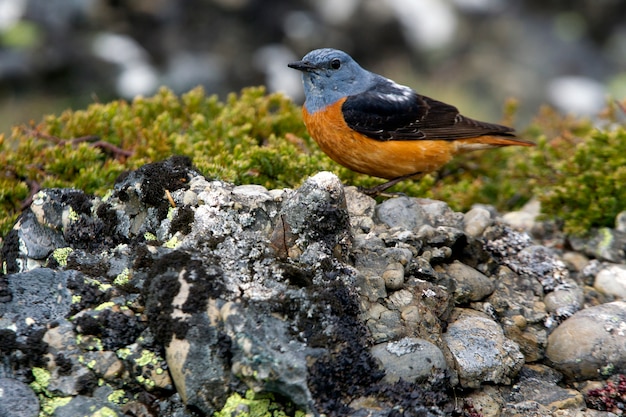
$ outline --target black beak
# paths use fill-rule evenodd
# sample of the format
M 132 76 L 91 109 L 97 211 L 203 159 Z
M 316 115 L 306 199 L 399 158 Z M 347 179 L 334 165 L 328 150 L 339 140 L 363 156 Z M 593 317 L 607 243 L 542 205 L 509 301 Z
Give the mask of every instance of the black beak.
M 318 69 L 318 67 L 306 61 L 297 61 L 288 64 L 288 67 L 304 72 L 311 72 Z

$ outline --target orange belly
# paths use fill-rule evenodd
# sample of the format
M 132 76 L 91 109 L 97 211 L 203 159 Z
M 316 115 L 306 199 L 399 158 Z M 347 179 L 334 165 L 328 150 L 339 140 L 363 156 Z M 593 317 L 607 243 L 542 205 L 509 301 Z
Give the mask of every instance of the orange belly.
M 327 155 L 336 162 L 354 171 L 381 178 L 392 179 L 412 175 L 419 175 L 437 170 L 451 160 L 456 154 L 474 150 L 519 144 L 515 139 L 486 136 L 457 140 L 397 140 L 381 141 L 370 138 L 351 129 L 346 123 L 343 117 L 341 107 L 345 99 L 328 106 L 325 110 L 310 114 L 303 106 L 303 118 L 309 133 Z
M 351 129 L 344 121 L 341 110 L 343 99 L 323 110 L 310 115 L 303 106 L 304 121 L 309 133 L 327 155 L 336 162 L 354 171 L 385 179 L 392 179 L 413 174 L 417 174 L 435 171 L 448 162 L 456 152 L 454 141 L 432 140 L 422 140 L 402 141 L 398 140 L 382 141 L 369 138 Z

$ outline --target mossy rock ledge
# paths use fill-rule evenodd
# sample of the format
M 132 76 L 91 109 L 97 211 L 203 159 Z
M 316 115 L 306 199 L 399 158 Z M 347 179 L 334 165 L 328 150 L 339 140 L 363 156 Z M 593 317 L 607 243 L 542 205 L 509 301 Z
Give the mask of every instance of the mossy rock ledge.
M 455 212 L 443 201 L 399 196 L 379 203 L 325 171 L 310 177 L 297 189 L 234 184 L 204 177 L 187 157 L 177 156 L 141 167 L 123 176 L 100 198 L 69 187 L 40 190 L 6 237 L 1 256 L 5 274 L 0 277 L 0 322 L 3 390 L 37 397 L 40 416 L 165 415 L 183 417 L 208 416 L 441 416 L 516 415 L 524 413 L 601 416 L 600 411 L 586 410 L 584 380 L 608 380 L 626 371 L 626 350 L 622 343 L 626 317 L 626 305 L 589 287 L 589 264 L 604 270 L 580 254 L 556 250 L 505 224 L 495 211 L 479 206 L 465 213 Z M 586 330 L 589 316 L 602 307 L 592 334 Z M 598 338 L 580 345 L 572 335 L 580 332 Z M 18 407 L 20 397 L 2 398 L 2 407 Z M 609 407 L 597 394 L 589 403 L 596 408 Z M 558 331 L 567 322 L 567 333 Z

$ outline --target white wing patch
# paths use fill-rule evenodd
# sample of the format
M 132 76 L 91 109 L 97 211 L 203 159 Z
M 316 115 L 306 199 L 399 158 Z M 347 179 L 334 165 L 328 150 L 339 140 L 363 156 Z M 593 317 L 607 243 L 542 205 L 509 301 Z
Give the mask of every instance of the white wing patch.
M 388 91 L 384 92 L 377 92 L 376 95 L 380 98 L 387 101 L 398 103 L 404 103 L 415 99 L 415 92 L 409 87 L 402 85 L 398 84 L 390 79 L 386 79 L 387 83 Z

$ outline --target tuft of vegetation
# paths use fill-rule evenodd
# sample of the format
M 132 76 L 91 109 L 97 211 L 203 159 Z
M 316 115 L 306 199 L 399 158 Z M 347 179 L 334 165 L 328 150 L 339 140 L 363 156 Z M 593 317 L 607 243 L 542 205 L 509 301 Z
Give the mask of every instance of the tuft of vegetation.
M 329 160 L 309 136 L 302 121 L 300 108 L 282 94 L 267 94 L 263 87 L 246 88 L 239 94 L 230 94 L 223 102 L 198 87 L 179 97 L 164 87 L 153 97 L 139 97 L 130 102 L 94 103 L 84 110 L 66 111 L 59 116 L 47 116 L 40 123 L 14 127 L 11 137 L 0 137 L 0 237 L 7 233 L 21 211 L 40 188 L 57 187 L 76 187 L 88 193 L 103 196 L 121 173 L 177 154 L 191 157 L 196 167 L 207 176 L 239 184 L 254 183 L 270 188 L 296 187 L 308 176 L 322 170 L 334 171 L 346 184 L 368 187 L 378 184 L 383 180 L 354 173 Z M 626 129 L 616 122 L 619 109 L 613 108 L 602 127 L 594 127 L 590 121 L 567 118 L 545 109 L 523 135 L 539 144 L 535 149 L 513 147 L 494 151 L 476 152 L 456 159 L 440 172 L 428 175 L 418 181 L 404 181 L 390 190 L 417 196 L 445 200 L 454 210 L 466 210 L 476 203 L 492 204 L 501 210 L 510 210 L 520 206 L 533 196 L 538 197 L 547 216 L 563 220 L 567 232 L 581 234 L 593 227 L 611 226 L 617 213 L 626 208 L 626 194 L 622 186 L 626 181 Z M 513 103 L 507 106 L 506 116 L 510 119 L 516 110 Z

